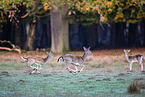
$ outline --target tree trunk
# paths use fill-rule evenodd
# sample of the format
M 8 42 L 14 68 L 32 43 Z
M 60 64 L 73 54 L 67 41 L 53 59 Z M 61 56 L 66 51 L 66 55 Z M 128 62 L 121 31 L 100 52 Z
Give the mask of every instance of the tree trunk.
M 68 21 L 65 17 L 67 11 L 67 7 L 64 7 L 64 8 L 60 10 L 58 9 L 52 8 L 50 12 L 51 14 L 50 18 L 51 20 L 51 51 L 57 53 L 61 53 L 69 50 L 69 40 L 68 25 Z
M 35 30 L 36 24 L 34 23 L 30 23 L 30 27 L 28 33 L 27 32 L 27 37 L 25 45 L 25 49 L 28 50 L 34 50 L 33 45 L 34 45 L 35 35 Z
M 24 25 L 22 23 L 18 23 L 16 27 L 15 25 L 15 44 L 19 46 L 21 47 L 19 48 L 23 48 L 24 39 L 23 34 L 24 36 Z

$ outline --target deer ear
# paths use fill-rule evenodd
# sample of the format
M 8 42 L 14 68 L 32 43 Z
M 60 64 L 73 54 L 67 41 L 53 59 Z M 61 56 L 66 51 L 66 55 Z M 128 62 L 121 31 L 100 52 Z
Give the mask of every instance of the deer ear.
M 87 49 L 90 50 L 90 47 Z
M 88 50 L 84 47 L 83 48 L 84 50 Z
M 128 50 L 129 53 L 131 50 Z

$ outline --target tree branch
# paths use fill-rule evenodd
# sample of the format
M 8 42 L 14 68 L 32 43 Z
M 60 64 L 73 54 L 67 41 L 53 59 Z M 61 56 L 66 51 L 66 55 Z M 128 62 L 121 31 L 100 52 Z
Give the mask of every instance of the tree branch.
M 32 10 L 28 10 L 28 12 L 24 15 L 20 17 L 23 18 L 24 18 L 28 16 L 29 14 L 30 16 L 30 12 L 34 11 L 36 7 L 36 6 L 37 5 L 33 6 Z
M 9 43 L 12 47 L 13 48 L 4 47 L 0 47 L 0 49 L 11 51 L 15 51 L 19 52 L 20 55 L 21 51 L 21 50 L 19 46 L 16 46 L 9 41 L 3 40 L 5 41 L 0 40 L 0 43 Z

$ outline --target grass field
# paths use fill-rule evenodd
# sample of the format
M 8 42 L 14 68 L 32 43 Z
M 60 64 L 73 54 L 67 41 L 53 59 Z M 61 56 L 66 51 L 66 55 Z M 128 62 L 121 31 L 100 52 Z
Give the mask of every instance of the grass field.
M 88 56 L 84 64 L 86 66 L 82 72 L 78 74 L 74 75 L 70 73 L 66 70 L 66 66 L 61 62 L 57 62 L 58 57 L 62 54 L 55 54 L 55 58 L 51 59 L 48 63 L 44 65 L 42 71 L 41 69 L 41 74 L 28 74 L 32 71 L 28 66 L 28 64 L 21 59 L 20 56 L 25 56 L 32 55 L 45 57 L 48 55 L 44 52 L 39 52 L 35 51 L 31 52 L 24 52 L 21 54 L 16 53 L 18 52 L 14 52 L 0 51 L 0 97 L 144 97 L 145 95 L 145 88 L 141 88 L 141 89 L 140 93 L 130 94 L 127 91 L 129 85 L 134 82 L 145 82 L 145 73 L 140 71 L 140 67 L 141 66 L 136 63 L 133 64 L 133 72 L 128 72 L 129 70 L 129 64 L 126 60 L 124 54 L 123 49 L 117 49 L 113 50 L 96 50 L 91 52 L 93 52 L 93 56 Z M 139 48 L 137 49 L 132 49 L 130 55 L 132 55 L 140 53 L 145 56 L 145 48 Z M 83 54 L 83 51 L 78 51 L 74 52 L 67 52 L 69 53 L 81 55 Z M 72 68 L 74 68 L 73 65 Z

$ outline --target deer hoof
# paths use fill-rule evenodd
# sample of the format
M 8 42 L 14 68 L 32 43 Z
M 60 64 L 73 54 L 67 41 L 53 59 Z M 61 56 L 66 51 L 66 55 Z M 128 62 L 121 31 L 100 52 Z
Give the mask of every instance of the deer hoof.
M 69 72 L 72 73 L 72 71 Z
M 142 70 L 141 73 L 145 73 L 145 71 Z
M 71 73 L 74 75 L 76 75 L 76 72 Z
M 37 69 L 36 68 L 32 69 L 37 71 Z
M 38 74 L 41 74 L 41 72 L 38 72 Z
M 130 72 L 133 72 L 131 69 Z

